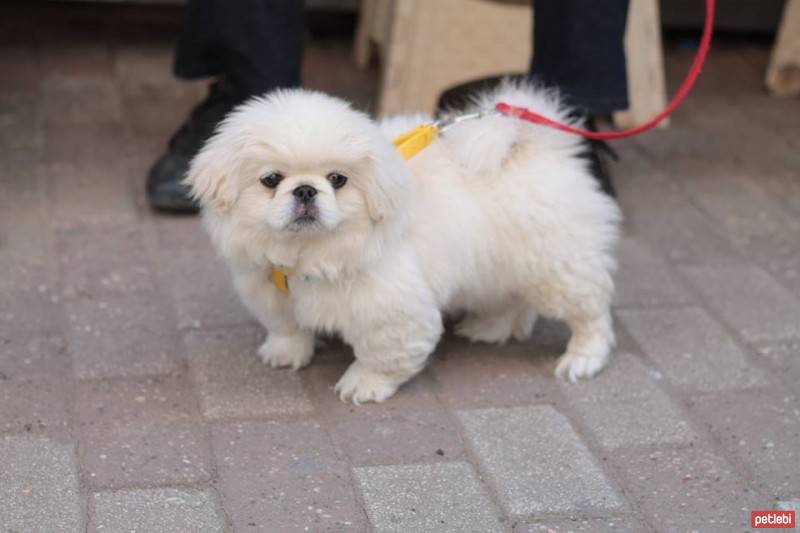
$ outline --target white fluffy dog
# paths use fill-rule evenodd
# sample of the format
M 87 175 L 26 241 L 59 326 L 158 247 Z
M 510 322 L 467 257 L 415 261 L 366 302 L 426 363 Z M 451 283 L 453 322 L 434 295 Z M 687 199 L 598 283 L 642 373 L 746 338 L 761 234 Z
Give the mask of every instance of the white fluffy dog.
M 203 207 L 204 221 L 214 243 L 227 262 L 242 300 L 269 332 L 258 353 L 269 366 L 299 369 L 312 360 L 315 332 L 335 332 L 354 348 L 355 360 L 335 387 L 341 398 L 355 402 L 383 401 L 423 368 L 443 332 L 442 313 L 465 312 L 455 332 L 474 341 L 501 343 L 512 337 L 521 340 L 531 335 L 537 313 L 567 322 L 573 335 L 557 364 L 556 375 L 574 380 L 591 377 L 606 365 L 614 342 L 610 309 L 620 213 L 615 203 L 600 191 L 581 154 L 580 138 L 508 117 L 491 116 L 457 125 L 407 162 L 397 153 L 390 139 L 430 119 L 422 116 L 394 118 L 378 124 L 337 98 L 304 90 L 283 90 L 250 100 L 230 114 L 194 160 L 187 180 Z M 553 95 L 525 86 L 507 85 L 476 100 L 475 110 L 492 108 L 497 101 L 524 106 L 565 121 L 567 115 Z M 288 293 L 281 292 L 272 280 L 273 266 L 288 272 Z

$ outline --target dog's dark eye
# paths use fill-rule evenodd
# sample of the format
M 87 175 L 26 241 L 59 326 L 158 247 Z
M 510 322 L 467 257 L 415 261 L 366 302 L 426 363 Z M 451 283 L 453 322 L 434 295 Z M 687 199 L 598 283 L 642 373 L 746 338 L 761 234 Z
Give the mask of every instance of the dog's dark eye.
M 260 182 L 266 187 L 272 189 L 276 188 L 282 180 L 284 176 L 279 173 L 274 173 L 274 172 L 264 176 L 260 178 Z
M 338 173 L 330 173 L 327 177 L 332 186 L 336 189 L 340 188 L 344 186 L 348 179 L 345 175 Z

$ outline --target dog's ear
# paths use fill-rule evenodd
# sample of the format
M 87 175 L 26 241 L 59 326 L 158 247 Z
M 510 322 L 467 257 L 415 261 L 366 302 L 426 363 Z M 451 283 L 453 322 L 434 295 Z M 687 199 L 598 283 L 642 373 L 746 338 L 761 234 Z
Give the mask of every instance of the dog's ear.
M 373 169 L 371 178 L 367 184 L 365 194 L 368 212 L 371 219 L 377 223 L 381 222 L 389 218 L 400 208 L 404 205 L 410 191 L 411 183 L 411 175 L 406 162 L 397 152 L 391 144 L 383 138 L 373 144 Z
M 203 206 L 210 205 L 223 213 L 228 211 L 237 199 L 238 192 L 232 178 L 238 171 L 238 160 L 231 152 L 235 147 L 228 146 L 218 137 L 212 137 L 192 161 L 187 176 L 184 181 L 190 186 L 193 197 L 199 201 Z

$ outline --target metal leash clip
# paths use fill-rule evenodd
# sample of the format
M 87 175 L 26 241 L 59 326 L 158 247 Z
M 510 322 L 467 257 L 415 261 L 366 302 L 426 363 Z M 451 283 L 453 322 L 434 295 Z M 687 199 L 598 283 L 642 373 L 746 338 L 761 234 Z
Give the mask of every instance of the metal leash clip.
M 431 123 L 421 125 L 397 137 L 392 142 L 402 157 L 409 159 L 433 142 L 438 136 L 442 132 L 462 122 L 470 120 L 478 119 L 489 116 L 498 116 L 502 115 L 496 109 L 489 109 L 473 113 L 455 116 L 437 120 Z
M 439 129 L 437 130 L 441 133 L 462 122 L 492 116 L 501 116 L 500 112 L 494 109 L 480 110 L 482 111 L 461 115 L 459 115 L 437 120 L 432 123 Z

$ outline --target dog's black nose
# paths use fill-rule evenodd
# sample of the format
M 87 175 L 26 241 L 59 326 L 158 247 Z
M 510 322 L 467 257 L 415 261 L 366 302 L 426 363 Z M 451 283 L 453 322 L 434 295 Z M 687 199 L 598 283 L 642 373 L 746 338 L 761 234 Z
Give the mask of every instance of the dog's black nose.
M 317 190 L 313 187 L 308 185 L 301 185 L 293 190 L 293 195 L 301 201 L 304 202 L 308 202 L 317 194 Z

